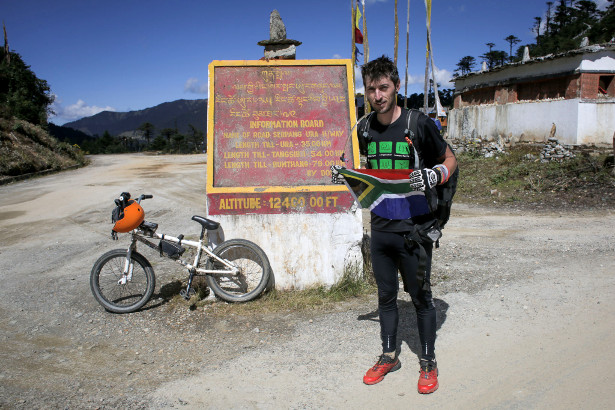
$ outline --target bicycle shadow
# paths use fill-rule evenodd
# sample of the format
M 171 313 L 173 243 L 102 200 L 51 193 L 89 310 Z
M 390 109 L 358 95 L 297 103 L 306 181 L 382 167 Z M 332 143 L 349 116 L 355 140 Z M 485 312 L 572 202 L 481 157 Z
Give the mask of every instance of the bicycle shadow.
M 397 345 L 396 351 L 398 355 L 404 342 L 417 357 L 417 362 L 421 352 L 418 331 L 416 310 L 412 301 L 398 300 L 399 319 Z M 438 332 L 446 320 L 449 304 L 441 299 L 435 298 L 433 299 L 436 310 L 436 342 Z M 369 320 L 379 322 L 379 317 L 378 308 L 377 310 L 356 317 L 358 321 Z M 379 332 L 373 336 L 379 338 Z
M 150 300 L 146 305 L 138 310 L 145 311 L 157 308 L 164 305 L 168 303 L 177 295 L 179 295 L 179 292 L 186 286 L 179 280 L 175 280 L 161 286 L 158 292 L 154 292 Z

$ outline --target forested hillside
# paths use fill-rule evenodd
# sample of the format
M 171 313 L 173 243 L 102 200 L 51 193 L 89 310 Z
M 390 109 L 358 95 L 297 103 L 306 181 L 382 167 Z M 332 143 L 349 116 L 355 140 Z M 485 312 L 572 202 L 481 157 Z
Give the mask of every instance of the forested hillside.
M 49 134 L 47 127 L 47 120 L 48 108 L 53 99 L 46 81 L 38 78 L 25 63 L 19 54 L 9 51 L 6 45 L 0 52 L 0 183 L 13 180 L 16 176 L 43 171 L 59 170 L 71 167 L 83 165 L 86 161 L 80 149 L 69 144 L 60 142 Z
M 134 152 L 148 150 L 154 150 L 169 153 L 190 153 L 201 152 L 206 149 L 206 142 L 207 98 L 196 100 L 178 100 L 164 103 L 146 109 L 127 112 L 116 112 L 104 111 L 92 116 L 84 118 L 59 126 L 50 123 L 50 130 L 54 136 L 63 141 L 79 144 L 84 151 L 91 154 L 106 153 Z
M 508 63 L 522 60 L 525 47 L 529 50 L 530 57 L 538 57 L 552 54 L 556 54 L 579 48 L 585 45 L 607 43 L 612 41 L 615 37 L 615 0 L 607 0 L 609 5 L 603 10 L 599 10 L 596 2 L 591 0 L 560 0 L 546 2 L 543 15 L 534 17 L 533 21 L 525 22 L 519 22 L 519 30 L 525 30 L 526 24 L 530 26 L 535 36 L 535 42 L 527 44 L 520 44 L 521 40 L 513 33 L 502 39 L 485 38 L 485 46 L 489 50 L 479 56 L 463 56 L 458 63 L 454 76 L 465 75 L 480 68 L 479 60 L 485 63 L 488 69 Z
M 206 132 L 207 108 L 207 100 L 202 98 L 197 100 L 179 100 L 163 103 L 150 108 L 126 112 L 116 112 L 104 111 L 95 115 L 64 124 L 64 126 L 80 131 L 90 136 L 102 136 L 105 131 L 113 135 L 118 135 L 138 131 L 141 125 L 145 123 L 151 123 L 157 131 L 169 128 L 176 129 L 180 133 L 185 134 L 189 133 L 191 124 L 199 131 Z

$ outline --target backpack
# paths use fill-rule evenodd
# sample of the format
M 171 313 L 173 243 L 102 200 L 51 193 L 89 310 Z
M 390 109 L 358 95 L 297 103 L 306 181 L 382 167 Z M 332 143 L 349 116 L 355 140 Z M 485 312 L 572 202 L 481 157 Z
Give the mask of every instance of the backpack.
M 452 206 L 452 202 L 456 191 L 459 173 L 459 167 L 457 167 L 446 183 L 439 185 L 425 192 L 433 215 L 438 222 L 440 229 L 444 228 L 449 219 Z M 420 145 L 416 139 L 418 123 L 419 111 L 415 109 L 406 110 L 406 119 L 407 125 L 405 130 L 406 136 L 411 142 L 411 148 L 414 158 L 414 165 L 413 169 L 420 169 L 424 168 L 424 164 Z M 362 117 L 358 123 L 358 135 L 360 152 L 367 152 L 367 145 L 369 142 L 369 125 L 374 113 L 373 111 Z M 450 144 L 447 144 L 453 153 L 454 151 Z

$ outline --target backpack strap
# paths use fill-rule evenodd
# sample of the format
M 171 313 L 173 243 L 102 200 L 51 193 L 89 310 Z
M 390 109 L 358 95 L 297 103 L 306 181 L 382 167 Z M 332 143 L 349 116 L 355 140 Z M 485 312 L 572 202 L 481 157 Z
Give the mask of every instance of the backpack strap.
M 407 122 L 407 126 L 405 132 L 407 140 L 412 147 L 412 150 L 414 154 L 414 164 L 413 169 L 421 169 L 423 163 L 422 158 L 419 147 L 416 143 L 416 137 L 418 125 L 419 110 L 411 109 L 407 110 L 407 114 L 406 118 Z
M 370 113 L 366 114 L 357 121 L 357 133 L 359 145 L 359 149 L 362 154 L 365 155 L 367 154 L 367 147 L 370 140 L 369 133 L 369 128 L 373 114 L 376 112 L 372 111 Z
M 415 170 L 424 168 L 425 165 L 420 145 L 417 138 L 418 128 L 418 120 L 421 112 L 415 109 L 411 109 L 407 111 L 407 127 L 405 131 L 406 135 L 406 140 L 412 149 L 414 157 L 414 164 L 413 169 Z M 436 187 L 424 190 L 430 210 L 432 214 L 436 211 L 438 204 L 438 197 Z
M 413 224 L 410 231 L 406 234 L 404 236 L 406 248 L 411 251 L 418 248 L 418 263 L 416 271 L 416 275 L 419 286 L 426 291 L 430 291 L 430 283 L 427 279 L 427 270 L 429 258 L 425 249 L 425 245 L 437 243 L 442 235 L 437 221 L 429 221 L 421 224 Z

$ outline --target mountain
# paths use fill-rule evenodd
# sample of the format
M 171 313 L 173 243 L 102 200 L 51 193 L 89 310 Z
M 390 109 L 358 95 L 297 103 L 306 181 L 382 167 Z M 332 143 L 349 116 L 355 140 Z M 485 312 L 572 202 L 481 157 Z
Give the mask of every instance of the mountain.
M 137 111 L 123 112 L 116 112 L 104 111 L 95 115 L 64 124 L 63 126 L 80 131 L 90 136 L 101 136 L 106 131 L 115 136 L 122 134 L 133 134 L 144 123 L 149 122 L 155 126 L 155 135 L 165 128 L 177 128 L 181 134 L 187 134 L 190 130 L 189 123 L 206 134 L 207 124 L 207 99 L 189 100 L 182 99 L 171 102 L 166 102 L 153 107 Z
M 58 126 L 52 123 L 48 123 L 48 128 L 49 134 L 55 138 L 59 141 L 68 142 L 72 145 L 72 144 L 76 144 L 81 145 L 84 141 L 89 140 L 95 140 L 95 138 L 90 136 L 86 134 L 81 131 L 71 128 L 62 126 Z

